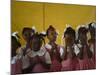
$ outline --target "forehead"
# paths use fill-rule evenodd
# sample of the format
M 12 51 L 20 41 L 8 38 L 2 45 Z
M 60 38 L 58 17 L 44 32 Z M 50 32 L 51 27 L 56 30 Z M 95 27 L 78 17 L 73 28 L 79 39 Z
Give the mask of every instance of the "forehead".
M 53 29 L 49 29 L 48 32 L 55 32 L 55 30 Z
M 49 31 L 48 29 L 48 34 L 57 34 L 56 30 L 54 30 L 50 29 Z
M 41 40 L 39 37 L 39 36 L 35 37 L 34 37 L 30 40 L 33 41 L 37 42 Z
M 72 38 L 72 36 L 68 34 L 65 34 L 64 36 L 65 40 L 67 38 Z
M 65 38 L 66 37 L 70 36 L 70 34 L 65 34 Z
M 24 32 L 32 32 L 32 30 L 27 30 Z
M 80 32 L 79 37 L 83 38 L 81 37 L 87 36 L 87 34 L 85 33 L 81 33 Z
M 23 32 L 25 33 L 29 33 L 33 31 L 30 29 L 28 29 Z
M 22 34 L 25 35 L 31 35 L 32 32 L 30 31 L 26 31 Z

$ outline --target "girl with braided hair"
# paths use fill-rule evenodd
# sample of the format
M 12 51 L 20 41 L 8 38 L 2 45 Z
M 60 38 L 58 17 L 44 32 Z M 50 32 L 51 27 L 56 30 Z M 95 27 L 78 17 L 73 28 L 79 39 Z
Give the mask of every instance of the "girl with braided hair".
M 51 62 L 51 64 L 50 71 L 54 72 L 59 71 L 61 71 L 61 66 L 62 68 L 61 63 L 62 59 L 61 58 L 61 52 L 60 54 L 61 47 L 57 44 L 56 43 L 57 35 L 58 35 L 55 28 L 51 25 L 50 25 L 46 32 L 47 37 L 49 41 L 45 46 L 45 49 L 49 52 L 51 59 L 52 64 Z
M 91 38 L 88 40 L 89 47 L 93 54 L 92 58 L 94 62 L 94 66 L 95 64 L 94 69 L 96 68 L 96 23 L 94 22 L 90 22 L 92 23 L 88 24 L 88 29 L 90 33 Z
M 16 52 L 19 47 L 21 47 L 21 43 L 20 45 L 18 34 L 15 32 L 13 34 L 12 32 L 11 41 L 11 75 L 21 74 L 22 72 L 22 64 L 21 59 L 17 54 Z
M 75 41 L 75 30 L 71 27 L 67 27 L 64 33 L 64 39 L 65 43 L 63 56 L 62 67 L 62 71 L 70 71 L 79 70 L 79 64 L 78 59 L 75 53 L 75 47 L 74 49 Z
M 49 53 L 42 47 L 44 41 L 45 44 L 45 41 L 43 37 L 44 37 L 44 35 L 37 33 L 36 33 L 31 37 L 30 42 L 30 46 L 31 50 L 28 54 L 28 56 L 30 60 L 31 66 L 33 67 L 32 72 L 35 73 L 48 72 L 50 68 L 51 61 Z
M 94 65 L 93 61 L 91 59 L 93 55 L 92 54 L 91 50 L 90 50 L 88 45 L 87 42 L 87 35 L 88 29 L 84 26 L 83 26 L 79 28 L 78 31 L 78 40 L 80 45 L 79 48 L 80 52 L 78 54 L 79 62 L 80 66 L 80 70 L 82 70 L 93 69 Z

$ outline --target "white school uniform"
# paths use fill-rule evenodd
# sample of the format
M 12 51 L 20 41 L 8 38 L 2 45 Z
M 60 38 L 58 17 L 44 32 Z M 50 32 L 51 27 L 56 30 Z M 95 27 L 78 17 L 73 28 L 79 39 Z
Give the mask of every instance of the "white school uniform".
M 27 47 L 26 46 L 22 46 L 24 47 L 19 48 L 17 52 L 17 54 L 21 57 L 22 61 L 22 69 L 25 69 L 29 67 L 30 65 L 29 59 L 27 55 L 27 51 L 28 52 L 31 50 L 29 48 L 27 49 L 25 57 L 23 54 L 23 50 Z
M 61 58 L 64 52 L 64 50 L 62 46 L 59 46 L 60 50 L 59 53 L 60 51 L 60 56 Z M 51 50 L 52 46 L 50 44 L 46 44 L 45 47 L 46 48 L 50 50 Z
M 39 51 L 35 51 L 31 50 L 28 54 L 28 55 L 30 58 L 31 62 L 36 62 L 38 60 L 43 61 L 47 64 L 51 64 L 51 59 L 49 53 L 42 47 Z M 43 72 L 48 72 L 50 70 L 46 68 L 45 67 L 42 63 L 38 63 L 36 64 L 35 64 L 32 70 L 32 72 L 38 73 Z M 37 55 L 39 58 L 39 59 L 36 57 Z M 37 60 L 34 60 L 35 59 Z
M 40 56 L 44 56 L 45 57 L 45 61 L 47 64 L 51 64 L 51 59 L 49 54 L 45 49 L 44 47 L 40 47 L 42 48 L 38 51 L 35 51 L 31 50 L 27 55 L 30 57 Z

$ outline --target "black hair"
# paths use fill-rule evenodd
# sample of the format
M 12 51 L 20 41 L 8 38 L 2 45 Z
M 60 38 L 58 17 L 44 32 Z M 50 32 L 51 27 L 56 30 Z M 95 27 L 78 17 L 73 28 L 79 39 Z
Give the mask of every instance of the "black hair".
M 72 27 L 68 27 L 68 29 L 67 27 L 64 33 L 64 38 L 66 34 L 70 35 L 75 38 L 75 31 Z
M 78 30 L 78 38 L 79 40 L 80 34 L 86 35 L 88 31 L 89 30 L 85 27 L 80 27 Z
M 86 34 L 88 31 L 89 30 L 85 27 L 80 27 L 78 30 L 78 35 L 82 34 Z
M 87 25 L 89 26 L 88 29 L 90 31 L 94 31 L 95 33 L 96 29 L 96 28 L 91 25 L 96 22 L 92 22 Z
M 36 32 L 35 35 L 34 33 L 30 39 L 30 41 L 34 38 L 39 39 L 40 42 L 44 42 L 45 45 L 45 41 L 44 37 L 47 36 L 41 33 Z
M 55 29 L 51 24 L 47 30 L 46 29 L 46 34 L 48 37 L 49 30 L 53 30 L 54 32 Z
M 34 31 L 33 29 L 28 27 L 24 27 L 22 31 L 22 35 L 23 34 L 27 31 L 28 31 L 28 30 L 33 32 L 34 33 L 35 33 L 35 29 Z
M 80 37 L 81 34 L 86 35 L 88 31 L 89 30 L 85 27 L 80 27 L 78 30 L 78 36 L 77 34 L 78 38 L 76 40 L 76 44 L 79 43 Z
M 88 58 L 92 58 L 93 53 L 91 51 L 88 46 L 87 44 L 87 52 Z M 80 60 L 84 59 L 84 54 L 82 50 L 78 53 L 77 57 L 78 55 L 79 59 L 82 59 Z M 81 47 L 80 49 L 82 49 Z
M 22 46 L 21 45 L 21 44 L 17 38 L 13 36 L 11 36 L 11 47 L 12 47 L 11 51 L 11 55 L 12 57 L 16 55 L 16 49 Z
M 15 41 L 18 47 L 21 47 L 21 43 L 20 43 L 18 39 L 17 41 L 17 38 L 13 36 L 11 36 L 12 42 Z

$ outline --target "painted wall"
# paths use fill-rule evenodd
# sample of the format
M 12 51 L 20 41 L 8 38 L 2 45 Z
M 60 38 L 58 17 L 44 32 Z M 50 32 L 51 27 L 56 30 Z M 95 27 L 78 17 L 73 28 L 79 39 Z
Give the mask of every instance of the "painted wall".
M 44 31 L 48 28 L 48 26 L 52 24 L 59 32 L 58 38 L 57 39 L 57 43 L 61 44 L 61 40 L 64 30 L 66 26 L 66 24 L 70 24 L 75 29 L 78 25 L 85 24 L 86 24 L 92 21 L 96 21 L 96 6 L 92 6 L 86 5 L 87 6 L 82 5 L 78 5 L 66 4 L 59 4 L 51 3 L 47 3 L 43 4 L 45 3 L 31 2 L 27 2 L 13 1 L 11 7 L 12 5 L 11 10 L 11 20 L 12 18 L 11 22 L 12 32 L 17 31 L 18 31 L 20 36 L 21 36 L 21 43 L 24 44 L 24 41 L 21 34 L 23 27 L 30 27 L 35 26 L 37 31 L 39 32 Z M 45 8 L 42 7 L 45 6 Z M 44 13 L 44 17 L 43 15 Z M 43 20 L 44 19 L 46 20 Z

